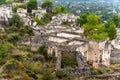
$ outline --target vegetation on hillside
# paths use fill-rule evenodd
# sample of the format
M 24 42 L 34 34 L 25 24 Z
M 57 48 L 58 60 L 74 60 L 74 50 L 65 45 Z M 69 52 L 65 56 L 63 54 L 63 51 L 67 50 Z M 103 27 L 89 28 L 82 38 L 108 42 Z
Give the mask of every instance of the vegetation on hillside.
M 38 8 L 38 5 L 37 0 L 29 0 L 28 4 L 27 5 L 27 11 L 29 12 L 33 12 L 31 11 Z
M 85 27 L 84 28 L 84 34 L 87 38 L 87 39 L 96 41 L 100 41 L 108 38 L 111 40 L 115 39 L 117 37 L 116 26 L 118 26 L 118 24 L 115 20 L 114 17 L 110 19 L 107 19 L 109 20 L 105 23 L 101 23 L 101 21 L 100 17 L 94 14 L 86 13 L 85 14 L 81 14 L 79 18 L 78 18 L 76 22 L 77 24 L 77 25 Z M 119 20 L 118 18 L 117 22 Z

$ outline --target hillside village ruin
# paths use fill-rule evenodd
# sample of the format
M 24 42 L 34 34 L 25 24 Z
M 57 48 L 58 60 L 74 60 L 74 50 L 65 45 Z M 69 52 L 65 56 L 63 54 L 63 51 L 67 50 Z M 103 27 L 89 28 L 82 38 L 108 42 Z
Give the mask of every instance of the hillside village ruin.
M 35 36 L 32 36 L 32 40 L 30 43 L 30 39 L 26 38 L 22 39 L 20 42 L 23 44 L 29 45 L 31 42 L 31 50 L 35 50 L 41 45 L 45 45 L 45 46 L 47 50 L 48 54 L 54 54 L 57 58 L 56 65 L 56 69 L 54 70 L 60 70 L 61 68 L 61 57 L 64 52 L 68 52 L 74 54 L 77 62 L 78 64 L 78 68 L 82 69 L 84 68 L 89 69 L 88 63 L 92 65 L 92 66 L 96 68 L 100 66 L 100 65 L 109 66 L 112 59 L 112 62 L 119 62 L 120 59 L 116 60 L 117 55 L 115 54 L 120 54 L 119 50 L 118 52 L 114 51 L 120 49 L 120 37 L 119 39 L 120 33 L 120 29 L 117 29 L 118 35 L 116 39 L 112 41 L 104 40 L 100 42 L 90 41 L 86 40 L 84 34 L 83 36 L 84 31 L 85 30 L 81 27 L 76 26 L 75 20 L 79 17 L 72 14 L 62 14 L 55 16 L 52 17 L 52 21 L 46 25 L 44 26 L 38 26 L 36 22 L 31 20 L 33 19 L 31 17 L 27 15 L 27 10 L 25 9 L 19 8 L 17 11 L 18 14 L 22 17 L 25 22 L 25 24 L 30 26 L 33 30 L 35 34 Z M 3 5 L 1 6 L 0 7 L 0 21 L 8 21 L 8 17 L 9 19 L 12 15 L 12 11 L 11 7 L 8 7 Z M 46 10 L 39 7 L 38 10 L 34 10 L 33 9 L 32 14 L 34 14 L 40 18 L 44 17 L 43 16 L 46 12 Z M 61 23 L 66 22 L 72 23 L 69 25 L 64 25 Z M 3 28 L 1 27 L 0 27 L 1 30 Z

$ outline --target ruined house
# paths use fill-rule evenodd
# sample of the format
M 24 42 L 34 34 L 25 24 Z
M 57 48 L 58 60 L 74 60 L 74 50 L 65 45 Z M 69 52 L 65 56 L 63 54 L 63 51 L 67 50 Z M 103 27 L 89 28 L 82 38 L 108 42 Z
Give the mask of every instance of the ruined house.
M 32 14 L 34 14 L 34 15 L 39 17 L 41 19 L 44 15 L 46 13 L 46 9 L 43 9 L 40 7 L 39 6 L 37 10 L 32 10 Z
M 86 41 L 86 40 L 83 34 L 84 30 L 84 29 L 74 25 L 72 26 L 65 25 L 61 25 L 62 22 L 67 21 L 71 21 L 71 23 L 74 23 L 77 18 L 76 16 L 72 16 L 68 14 L 63 14 L 56 16 L 52 21 L 45 26 L 43 27 L 36 26 L 36 27 L 31 26 L 33 30 L 36 35 L 32 37 L 31 45 L 31 49 L 34 50 L 35 50 L 41 45 L 45 45 L 48 52 L 48 54 L 52 54 L 56 56 L 57 58 L 56 70 L 57 69 L 61 69 L 61 57 L 62 53 L 67 52 L 73 53 L 76 57 L 76 61 L 77 61 L 79 69 L 80 68 L 84 68 L 88 63 L 89 61 L 89 64 L 96 68 L 100 66 L 100 65 L 109 66 L 110 62 L 110 58 L 111 50 L 112 50 L 111 46 L 107 40 L 101 41 L 102 42 Z M 25 43 L 24 41 L 23 43 Z
M 27 12 L 27 9 L 19 8 L 17 10 L 17 15 L 18 13 L 23 20 L 24 20 L 26 26 L 27 25 L 31 25 L 31 19 Z
M 7 22 L 9 18 L 13 17 L 12 16 L 12 8 L 5 5 L 1 5 L 0 8 L 0 21 L 6 21 Z
M 120 28 L 115 29 L 117 30 L 117 38 L 111 41 L 111 43 L 113 47 L 113 48 L 110 61 L 112 62 L 110 63 L 120 63 Z

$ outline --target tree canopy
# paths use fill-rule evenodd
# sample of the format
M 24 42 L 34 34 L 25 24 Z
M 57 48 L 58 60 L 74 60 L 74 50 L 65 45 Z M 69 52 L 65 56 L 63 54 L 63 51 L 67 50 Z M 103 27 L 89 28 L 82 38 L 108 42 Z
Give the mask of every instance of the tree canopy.
M 41 7 L 46 9 L 47 11 L 51 11 L 53 7 L 53 2 L 50 0 L 43 0 L 42 6 Z
M 108 34 L 109 39 L 112 40 L 116 38 L 117 36 L 116 25 L 115 25 L 113 20 L 111 19 L 109 19 L 105 25 L 105 29 Z
M 64 6 L 57 6 L 55 12 L 56 10 L 56 14 L 65 13 L 67 13 L 68 12 L 66 7 Z
M 82 26 L 84 26 L 82 25 L 87 23 L 87 16 L 90 14 L 88 13 L 83 13 L 85 14 L 81 14 L 77 20 L 77 25 Z
M 116 26 L 116 27 L 120 27 L 120 15 L 113 15 L 112 18 L 113 21 Z
M 87 17 L 87 19 L 86 24 L 83 24 L 84 30 L 84 35 L 88 38 L 86 39 L 97 41 L 103 40 L 107 38 L 110 38 L 108 39 L 112 40 L 116 38 L 116 32 L 115 25 L 112 19 L 108 20 L 109 21 L 105 24 L 100 24 L 100 19 L 97 15 L 93 14 L 89 14 Z
M 37 9 L 38 5 L 37 0 L 29 0 L 28 4 L 27 5 L 27 10 L 28 12 L 32 12 L 33 9 Z

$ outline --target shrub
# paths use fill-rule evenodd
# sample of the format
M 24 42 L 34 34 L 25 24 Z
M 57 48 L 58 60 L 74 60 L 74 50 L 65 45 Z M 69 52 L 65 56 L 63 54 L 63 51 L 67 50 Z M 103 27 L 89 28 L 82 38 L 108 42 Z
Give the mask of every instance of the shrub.
M 47 58 L 47 51 L 44 45 L 43 45 L 39 47 L 37 51 L 39 53 L 42 55 L 46 58 Z
M 11 60 L 7 61 L 7 63 L 3 65 L 2 69 L 3 71 L 1 72 L 6 73 L 12 73 L 18 68 L 19 62 L 13 59 L 9 59 Z
M 27 5 L 27 10 L 28 12 L 32 12 L 33 9 L 37 9 L 38 5 L 37 0 L 30 0 Z
M 8 41 L 12 43 L 16 43 L 19 39 L 20 36 L 18 36 L 20 35 L 16 33 L 12 33 L 8 35 L 7 41 Z
M 13 45 L 9 43 L 3 44 L 0 43 L 0 63 L 7 55 L 8 57 L 8 52 L 9 54 L 12 50 L 13 47 L 14 49 L 14 46 Z
M 107 73 L 105 69 L 102 68 L 98 68 L 98 70 L 99 74 L 103 74 Z
M 9 23 L 11 27 L 13 25 L 16 26 L 18 28 L 22 26 L 24 26 L 24 22 L 22 18 L 17 14 L 13 14 L 12 16 L 13 17 L 9 19 Z
M 16 13 L 18 8 L 20 7 L 16 4 L 16 5 L 13 6 L 12 9 L 13 12 Z
M 61 79 L 62 78 L 64 77 L 67 78 L 71 75 L 66 71 L 63 71 L 61 70 L 56 72 L 56 76 Z
M 64 53 L 61 61 L 61 64 L 63 68 L 66 67 L 76 67 L 77 65 L 77 63 L 73 57 L 70 53 L 65 53 L 65 55 Z
M 38 16 L 35 16 L 35 19 L 37 23 L 37 25 L 45 25 L 45 21 L 44 23 Z
M 98 71 L 96 70 L 92 70 L 92 75 L 97 75 L 98 73 Z
M 43 80 L 53 80 L 51 74 L 48 72 L 44 72 L 43 75 Z
M 26 3 L 22 3 L 22 4 L 18 6 L 21 8 L 27 9 L 25 8 L 27 8 L 27 4 Z

